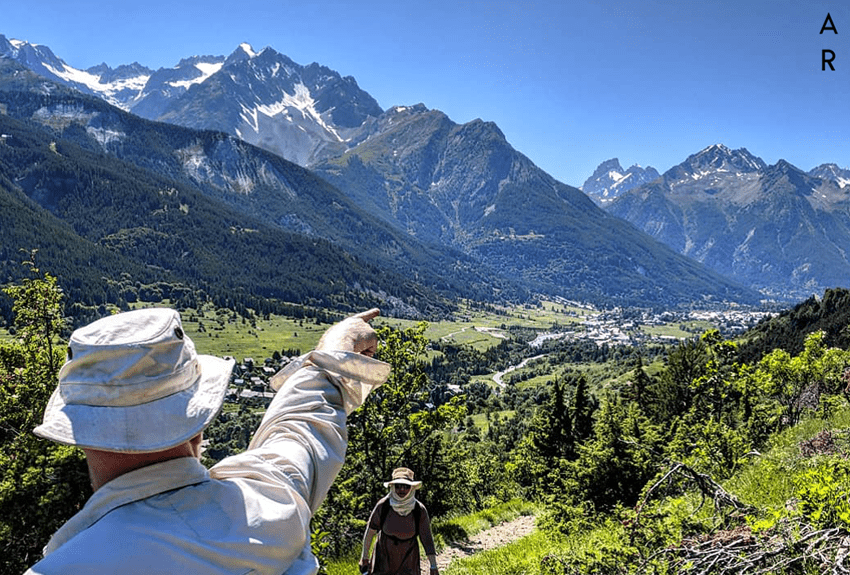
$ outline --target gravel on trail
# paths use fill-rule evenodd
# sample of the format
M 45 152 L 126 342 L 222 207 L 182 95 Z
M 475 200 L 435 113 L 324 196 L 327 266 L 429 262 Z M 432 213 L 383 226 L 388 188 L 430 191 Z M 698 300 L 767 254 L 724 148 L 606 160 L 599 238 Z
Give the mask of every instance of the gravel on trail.
M 478 552 L 495 548 L 505 545 L 530 534 L 535 528 L 535 516 L 527 515 L 495 526 L 471 536 L 468 540 L 453 542 L 449 543 L 437 556 L 437 564 L 441 574 L 453 560 L 470 556 Z M 421 564 L 421 573 L 425 574 L 429 573 L 429 564 L 427 558 L 423 556 Z

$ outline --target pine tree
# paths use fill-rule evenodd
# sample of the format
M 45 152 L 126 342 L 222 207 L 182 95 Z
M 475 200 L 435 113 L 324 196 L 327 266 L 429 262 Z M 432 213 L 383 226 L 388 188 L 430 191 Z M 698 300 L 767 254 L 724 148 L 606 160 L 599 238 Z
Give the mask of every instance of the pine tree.
M 575 391 L 572 404 L 573 430 L 573 435 L 577 443 L 591 437 L 593 431 L 593 413 L 595 409 L 595 405 L 589 393 L 587 381 L 584 375 L 580 375 L 577 379 Z

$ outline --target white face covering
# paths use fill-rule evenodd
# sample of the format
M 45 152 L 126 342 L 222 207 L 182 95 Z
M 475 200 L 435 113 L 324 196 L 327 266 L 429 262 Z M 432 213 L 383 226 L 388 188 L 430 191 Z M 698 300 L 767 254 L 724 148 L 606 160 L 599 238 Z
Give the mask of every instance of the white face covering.
M 391 484 L 390 488 L 389 499 L 390 504 L 395 511 L 401 516 L 405 516 L 412 512 L 414 508 L 416 500 L 415 497 L 415 488 L 411 487 L 404 498 L 400 498 L 396 492 L 395 487 L 396 484 Z

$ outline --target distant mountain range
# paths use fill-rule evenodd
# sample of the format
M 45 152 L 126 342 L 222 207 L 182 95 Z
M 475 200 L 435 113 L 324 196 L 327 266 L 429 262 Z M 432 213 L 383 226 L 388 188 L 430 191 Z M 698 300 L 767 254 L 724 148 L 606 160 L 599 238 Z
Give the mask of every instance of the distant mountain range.
M 147 119 L 162 121 L 193 128 L 218 130 L 231 134 L 303 166 L 307 166 L 323 158 L 340 155 L 350 146 L 369 136 L 369 125 L 384 112 L 371 96 L 359 88 L 353 77 L 342 77 L 336 72 L 318 64 L 302 66 L 269 47 L 257 53 L 249 44 L 242 44 L 228 56 L 195 56 L 181 60 L 175 67 L 152 70 L 137 63 L 111 68 L 104 64 L 84 70 L 75 69 L 54 55 L 48 47 L 7 39 L 0 34 L 0 55 L 16 60 L 37 74 L 85 93 L 97 96 L 115 106 Z
M 72 120 L 55 96 L 46 96 L 19 118 L 53 130 L 56 137 L 71 138 L 80 145 L 121 160 L 195 187 L 207 197 L 268 226 L 299 236 L 325 240 L 349 253 L 356 253 L 357 229 L 379 229 L 378 250 L 364 261 L 444 293 L 470 293 L 486 299 L 540 292 L 604 304 L 665 306 L 718 301 L 756 302 L 759 295 L 595 206 L 581 191 L 556 181 L 509 145 L 496 125 L 478 120 L 461 125 L 422 105 L 382 108 L 351 79 L 317 64 L 302 66 L 269 48 L 257 52 L 243 43 L 228 57 L 201 56 L 184 59 L 175 68 L 152 71 L 136 63 L 112 69 L 103 65 L 84 70 L 72 69 L 47 48 L 0 37 L 0 54 L 55 82 L 95 96 L 134 115 L 191 128 L 175 139 L 166 128 L 146 128 L 146 136 L 126 136 L 133 117 L 110 107 L 93 113 L 88 103 Z M 608 169 L 608 197 L 621 194 L 628 184 L 653 177 L 654 168 L 623 170 L 615 159 Z M 34 87 L 15 88 L 15 74 L 7 74 L 0 89 L 19 94 L 11 98 L 36 99 Z M 307 182 L 313 198 L 307 202 L 289 200 L 308 196 L 294 181 Z M 298 171 L 276 155 L 310 169 Z M 238 140 L 257 145 L 275 156 L 241 144 Z M 351 213 L 362 223 L 354 225 Z
M 376 133 L 343 156 L 314 165 L 312 169 L 361 205 L 424 241 L 440 241 L 518 279 L 532 290 L 594 301 L 653 304 L 693 301 L 694 297 L 713 301 L 751 297 L 744 289 L 655 242 L 629 224 L 602 211 L 583 193 L 552 178 L 511 147 L 495 124 L 476 120 L 463 125 L 454 124 L 445 114 L 419 106 L 391 108 L 376 124 Z
M 723 275 L 734 278 L 767 294 L 802 297 L 821 292 L 828 288 L 847 286 L 850 280 L 850 171 L 829 163 L 805 172 L 783 160 L 771 166 L 745 149 L 732 150 L 718 143 L 692 155 L 657 179 L 619 195 L 614 201 L 604 204 L 609 212 L 629 221 L 680 253 L 702 262 Z

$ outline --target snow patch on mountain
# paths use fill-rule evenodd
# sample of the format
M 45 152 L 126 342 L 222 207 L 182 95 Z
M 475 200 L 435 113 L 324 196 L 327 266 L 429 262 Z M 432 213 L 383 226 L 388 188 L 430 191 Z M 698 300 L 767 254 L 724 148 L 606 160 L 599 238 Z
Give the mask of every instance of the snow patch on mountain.
M 74 106 L 59 105 L 50 107 L 42 107 L 34 112 L 32 118 L 44 125 L 48 125 L 56 129 L 63 130 L 72 124 L 76 124 L 84 126 L 88 125 L 97 114 L 86 110 L 81 106 Z
M 334 127 L 326 122 L 316 108 L 314 99 L 308 87 L 302 83 L 294 85 L 294 94 L 286 94 L 282 101 L 269 105 L 260 105 L 255 108 L 256 111 L 270 117 L 285 115 L 288 121 L 299 122 L 292 115 L 292 110 L 296 110 L 301 113 L 301 119 L 309 119 L 313 121 L 334 137 L 337 141 L 342 142 L 343 140 Z
M 101 82 L 100 76 L 62 64 L 61 68 L 45 63 L 44 67 L 50 72 L 59 78 L 69 83 L 84 86 L 94 93 L 98 94 L 111 104 L 126 110 L 130 108 L 120 99 L 115 94 L 128 90 L 139 92 L 144 88 L 150 76 L 142 75 L 106 83 Z
M 808 172 L 809 175 L 833 182 L 836 186 L 840 189 L 850 186 L 850 169 L 844 169 L 833 163 L 826 164 L 823 164 L 815 168 Z
M 250 44 L 244 42 L 240 44 L 239 48 L 240 48 L 251 58 L 255 57 L 260 54 L 256 53 L 253 48 Z
M 88 126 L 85 131 L 105 148 L 110 144 L 114 142 L 119 142 L 126 137 L 125 133 L 113 130 Z
M 207 80 L 211 76 L 220 70 L 223 65 L 223 60 L 222 62 L 212 63 L 198 62 L 193 65 L 201 72 L 201 75 L 195 78 L 180 81 L 168 82 L 170 86 L 188 89 L 191 86 L 195 84 L 199 84 Z

